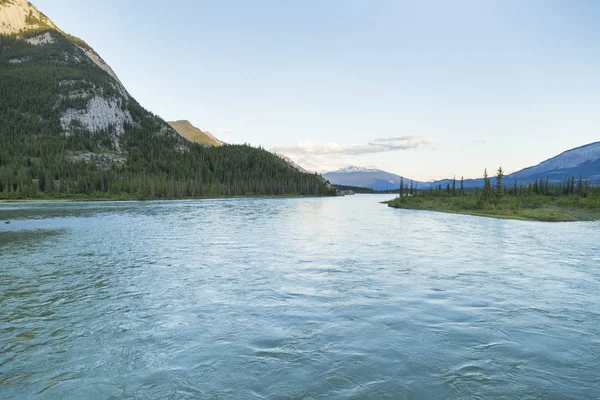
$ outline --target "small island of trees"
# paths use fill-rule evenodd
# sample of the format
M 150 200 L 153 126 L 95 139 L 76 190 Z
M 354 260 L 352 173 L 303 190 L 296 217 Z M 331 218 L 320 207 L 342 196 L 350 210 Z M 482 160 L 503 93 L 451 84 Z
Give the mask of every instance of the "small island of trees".
M 556 222 L 561 221 L 593 220 L 600 219 L 600 187 L 593 185 L 582 177 L 571 177 L 561 182 L 552 181 L 548 178 L 522 183 L 515 181 L 508 185 L 504 184 L 505 173 L 500 166 L 493 181 L 485 169 L 482 187 L 465 189 L 463 177 L 458 183 L 455 177 L 444 189 L 441 185 L 424 190 L 419 190 L 406 186 L 402 180 L 398 197 L 387 204 L 391 207 L 409 209 L 435 211 L 502 218 Z

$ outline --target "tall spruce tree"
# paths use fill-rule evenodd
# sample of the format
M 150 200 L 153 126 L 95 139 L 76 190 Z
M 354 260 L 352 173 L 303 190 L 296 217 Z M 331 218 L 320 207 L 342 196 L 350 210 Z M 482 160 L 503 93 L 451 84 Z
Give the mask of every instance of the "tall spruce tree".
M 402 176 L 401 178 L 400 184 L 399 197 L 402 198 L 404 197 L 404 181 Z
M 452 196 L 456 196 L 457 192 L 456 194 L 456 176 L 453 177 L 452 188 Z
M 482 192 L 482 196 L 483 200 L 487 201 L 490 200 L 492 192 L 491 186 L 491 182 L 487 172 L 487 168 L 484 171 L 484 186 Z
M 503 167 L 499 167 L 496 177 L 496 197 L 497 199 L 501 199 L 503 197 L 504 191 L 502 182 L 504 177 L 504 172 L 502 168 Z

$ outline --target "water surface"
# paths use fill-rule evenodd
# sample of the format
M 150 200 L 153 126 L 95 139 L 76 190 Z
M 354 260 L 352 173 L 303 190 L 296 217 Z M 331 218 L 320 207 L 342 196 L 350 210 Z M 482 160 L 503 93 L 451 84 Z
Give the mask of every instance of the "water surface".
M 552 224 L 391 209 L 377 203 L 391 197 L 359 194 L 353 197 L 312 199 L 247 199 L 153 202 L 59 203 L 0 203 L 0 398 L 55 398 L 374 399 L 600 398 L 600 222 Z

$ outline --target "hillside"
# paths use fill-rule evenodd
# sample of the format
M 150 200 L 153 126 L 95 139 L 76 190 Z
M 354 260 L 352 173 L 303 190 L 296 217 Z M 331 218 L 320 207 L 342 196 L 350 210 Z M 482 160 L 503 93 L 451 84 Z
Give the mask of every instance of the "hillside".
M 196 127 L 186 120 L 181 120 L 177 121 L 169 121 L 168 124 L 174 129 L 182 136 L 191 142 L 196 143 L 213 146 L 222 146 L 224 143 L 216 138 L 215 136 L 208 132 L 205 132 Z
M 269 152 L 246 146 L 207 147 L 187 141 L 162 119 L 146 110 L 131 96 L 113 71 L 91 47 L 82 40 L 65 33 L 26 0 L 0 0 L 0 198 L 133 198 L 172 198 L 243 195 L 331 195 L 331 189 L 319 176 L 300 173 Z
M 394 190 L 399 188 L 401 180 L 401 176 L 377 169 L 362 168 L 351 166 L 335 171 L 324 173 L 323 177 L 335 185 L 339 185 L 361 187 L 368 188 L 380 191 L 383 190 Z M 429 187 L 429 184 L 417 181 L 413 181 L 414 186 L 420 188 Z M 410 178 L 403 177 L 405 185 L 410 186 Z

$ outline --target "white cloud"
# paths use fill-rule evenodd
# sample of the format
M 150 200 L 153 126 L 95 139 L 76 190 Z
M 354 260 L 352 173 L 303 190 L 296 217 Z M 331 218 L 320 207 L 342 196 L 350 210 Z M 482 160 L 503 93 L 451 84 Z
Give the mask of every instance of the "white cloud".
M 222 134 L 232 134 L 233 132 L 233 130 L 231 129 L 221 128 L 217 128 L 217 132 L 218 132 Z
M 244 122 L 251 123 L 257 123 L 258 121 L 256 119 L 249 117 L 244 117 Z
M 340 145 L 334 142 L 316 143 L 308 140 L 299 142 L 294 144 L 280 145 L 272 148 L 270 150 L 287 156 L 308 170 L 320 172 L 324 172 L 340 168 L 348 165 L 357 156 L 397 151 L 416 150 L 424 150 L 428 151 L 434 149 L 434 139 L 416 135 L 379 138 L 370 141 L 365 144 L 361 144 L 345 146 Z
M 271 150 L 282 153 L 300 156 L 309 156 L 326 155 L 333 156 L 356 155 L 372 154 L 404 150 L 414 150 L 418 149 L 429 150 L 433 149 L 434 140 L 430 138 L 414 135 L 405 136 L 381 138 L 377 138 L 365 144 L 342 146 L 334 142 L 322 143 L 315 143 L 311 141 L 304 141 L 289 145 L 276 146 Z

